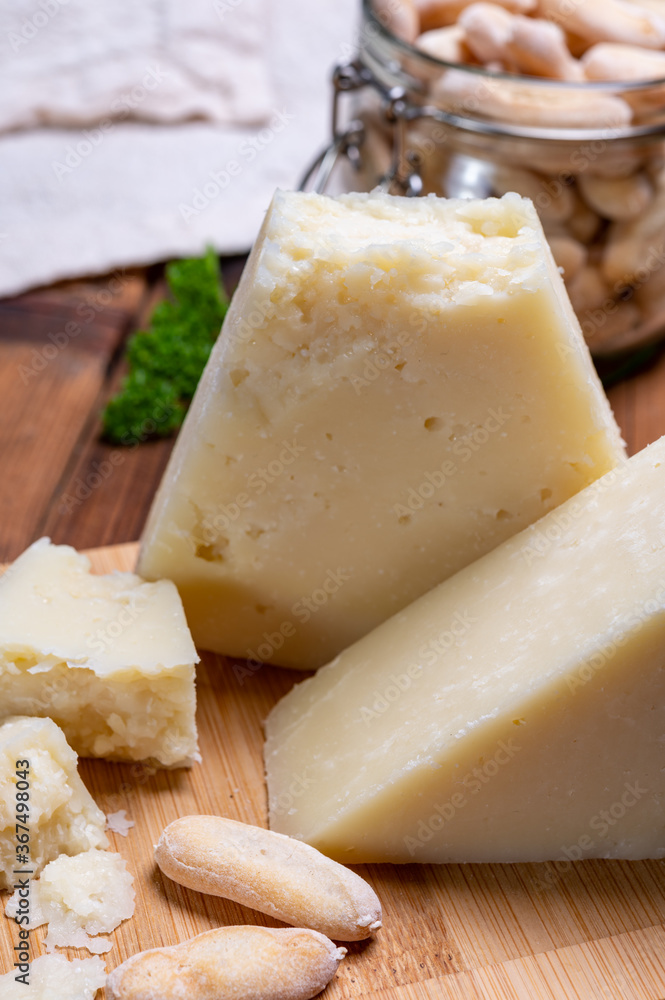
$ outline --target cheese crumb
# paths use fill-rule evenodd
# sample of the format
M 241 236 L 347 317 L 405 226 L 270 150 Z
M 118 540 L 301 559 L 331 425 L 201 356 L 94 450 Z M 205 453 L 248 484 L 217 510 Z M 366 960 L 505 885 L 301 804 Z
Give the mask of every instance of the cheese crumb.
M 104 986 L 106 978 L 104 962 L 98 957 L 87 959 L 70 961 L 60 955 L 39 956 L 30 964 L 27 985 L 15 980 L 16 970 L 0 976 L 0 997 L 4 1000 L 93 1000 L 98 990 Z
M 132 876 L 127 870 L 125 860 L 118 854 L 96 850 L 92 850 L 73 857 L 62 855 L 45 867 L 40 879 L 30 884 L 30 930 L 47 922 L 49 927 L 45 943 L 48 953 L 55 947 L 73 947 L 84 948 L 97 954 L 109 951 L 113 944 L 105 937 L 94 940 L 94 936 L 111 932 L 123 921 L 133 915 L 135 895 Z M 19 900 L 16 892 L 9 900 L 5 912 L 8 917 L 14 917 L 18 909 Z
M 135 822 L 127 818 L 126 810 L 122 810 L 107 814 L 106 821 L 106 830 L 116 833 L 124 837 L 127 837 L 129 830 L 135 826 Z

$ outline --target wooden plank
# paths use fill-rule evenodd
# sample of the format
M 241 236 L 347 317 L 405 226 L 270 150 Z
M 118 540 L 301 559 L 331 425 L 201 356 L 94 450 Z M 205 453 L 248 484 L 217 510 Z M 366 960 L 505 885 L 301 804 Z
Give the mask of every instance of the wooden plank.
M 369 993 L 386 1000 L 423 1000 L 434 997 L 469 1000 L 596 1000 L 600 997 L 634 1000 L 661 1000 L 665 995 L 665 861 L 619 862 L 590 861 L 535 865 L 381 865 L 357 866 L 380 894 L 384 908 L 384 927 L 374 941 L 349 945 L 349 954 L 323 996 L 328 1000 L 341 1000 Z M 266 666 L 248 678 L 234 673 L 234 662 L 206 652 L 198 671 L 198 710 L 202 763 L 189 770 L 164 771 L 143 765 L 81 760 L 81 775 L 104 811 L 126 810 L 136 824 L 126 839 L 112 834 L 112 847 L 126 857 L 137 882 L 137 913 L 113 934 L 114 946 L 108 957 L 109 969 L 140 949 L 175 943 L 218 925 L 245 923 L 278 926 L 277 922 L 229 901 L 203 895 L 179 886 L 162 876 L 153 861 L 153 846 L 165 825 L 178 816 L 199 812 L 216 813 L 265 826 L 266 800 L 262 761 L 262 722 L 274 704 L 303 674 Z M 137 549 L 134 544 L 93 551 L 93 565 L 98 572 L 134 567 Z M 16 928 L 6 920 L 0 927 L 0 970 L 8 968 Z M 32 938 L 41 945 L 45 933 L 39 929 Z M 86 957 L 86 953 L 71 951 L 70 956 Z
M 659 925 L 630 933 L 548 952 L 479 969 L 455 973 L 440 979 L 374 992 L 374 1000 L 427 1000 L 434 997 L 450 1000 L 531 1000 L 535 997 L 545 1000 L 568 1000 L 582 996 L 605 998 L 609 1000 L 663 1000 L 663 988 L 665 945 L 665 927 Z
M 3 464 L 0 491 L 0 559 L 12 559 L 37 536 L 52 497 L 94 407 L 111 360 L 126 331 L 127 324 L 145 290 L 145 279 L 138 274 L 115 274 L 102 281 L 33 294 L 0 303 L 0 452 Z
M 656 440 L 665 433 L 665 348 L 649 368 L 636 376 L 620 383 L 609 391 L 608 396 L 631 455 L 642 449 L 648 444 Z
M 55 542 L 70 544 L 79 549 L 133 540 L 140 536 L 156 489 L 161 479 L 176 438 L 147 441 L 136 447 L 115 447 L 102 441 L 99 415 L 108 399 L 117 391 L 127 369 L 123 363 L 116 365 L 102 388 L 73 454 L 48 505 L 38 533 L 49 535 Z M 149 289 L 132 321 L 132 330 L 146 327 L 156 304 L 167 295 L 166 283 L 162 274 Z M 231 294 L 237 284 L 246 257 L 224 259 L 222 270 L 227 291 Z
M 143 296 L 147 272 L 145 268 L 118 268 L 109 274 L 91 278 L 71 279 L 28 291 L 20 295 L 1 300 L 2 309 L 33 313 L 42 313 L 50 317 L 75 310 L 80 320 L 87 324 L 90 306 L 95 314 L 103 313 L 107 315 L 114 310 L 124 315 L 135 313 Z
M 140 536 L 155 492 L 175 442 L 175 438 L 145 441 L 134 446 L 114 446 L 101 439 L 102 428 L 100 415 L 108 399 L 117 392 L 128 368 L 120 358 L 101 387 L 76 446 L 51 498 L 38 533 L 48 535 L 54 542 L 84 548 L 134 540 Z M 167 294 L 166 284 L 162 275 L 147 289 L 139 310 L 132 318 L 129 333 L 146 326 L 155 306 Z
M 83 434 L 84 445 L 60 482 L 38 530 L 38 535 L 48 535 L 57 544 L 70 544 L 79 549 L 135 539 L 140 536 L 154 496 L 174 444 L 174 439 L 147 441 L 134 447 L 117 447 L 99 440 L 98 407 Z

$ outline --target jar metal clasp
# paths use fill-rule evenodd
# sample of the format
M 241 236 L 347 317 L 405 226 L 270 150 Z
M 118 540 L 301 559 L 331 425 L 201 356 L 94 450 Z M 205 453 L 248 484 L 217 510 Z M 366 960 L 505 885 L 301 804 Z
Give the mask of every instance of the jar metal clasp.
M 407 122 L 414 117 L 414 107 L 408 103 L 405 88 L 397 86 L 387 89 L 380 87 L 371 72 L 358 58 L 352 61 L 338 63 L 333 70 L 332 79 L 333 89 L 331 123 L 332 138 L 329 144 L 316 158 L 308 168 L 299 185 L 299 190 L 323 193 L 327 190 L 334 169 L 340 159 L 345 158 L 357 171 L 360 166 L 363 144 L 365 140 L 365 127 L 362 121 L 354 118 L 343 124 L 341 109 L 341 96 L 371 86 L 380 90 L 383 101 L 385 120 L 392 128 L 392 160 L 390 168 L 379 184 L 379 188 L 392 193 L 410 196 L 417 196 L 423 194 L 423 182 L 420 175 L 418 155 L 408 149 L 407 138 Z

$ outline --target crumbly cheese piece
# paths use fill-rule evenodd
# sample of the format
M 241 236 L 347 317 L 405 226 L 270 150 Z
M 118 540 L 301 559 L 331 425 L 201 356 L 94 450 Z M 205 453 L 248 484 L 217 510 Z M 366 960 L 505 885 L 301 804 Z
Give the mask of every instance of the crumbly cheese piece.
M 19 869 L 28 869 L 32 878 L 36 877 L 46 864 L 61 854 L 74 855 L 92 848 L 109 846 L 105 831 L 105 817 L 82 782 L 77 770 L 77 755 L 67 744 L 64 734 L 51 719 L 12 717 L 0 724 L 0 889 L 12 886 L 20 876 L 13 873 Z
M 198 659 L 175 586 L 167 580 L 148 584 L 132 573 L 91 574 L 89 559 L 68 546 L 54 546 L 44 537 L 24 552 L 0 581 L 0 716 L 14 714 L 49 716 L 62 728 L 71 746 L 81 755 L 117 759 L 151 759 L 164 766 L 184 765 L 198 758 L 195 719 L 195 664 Z
M 30 917 L 29 930 L 48 922 L 48 933 L 45 943 L 47 951 L 52 951 L 54 947 L 70 947 L 85 948 L 96 954 L 107 952 L 113 946 L 110 941 L 96 935 L 110 933 L 123 921 L 133 915 L 135 894 L 132 877 L 123 858 L 119 854 L 98 850 L 91 850 L 72 857 L 62 855 L 45 867 L 39 879 L 30 884 Z M 7 917 L 15 917 L 19 907 L 19 898 L 16 892 L 6 905 Z
M 278 193 L 269 211 L 171 459 L 144 536 L 138 571 L 150 579 L 169 577 L 177 584 L 197 646 L 228 654 L 300 668 L 319 666 L 372 628 L 608 471 L 624 456 L 620 438 L 532 204 L 516 195 L 486 201 L 396 198 L 376 192 L 331 198 L 312 194 Z
M 385 623 L 281 700 L 267 720 L 266 760 L 272 829 L 301 838 L 341 862 L 523 862 L 588 858 L 665 858 L 665 437 Z
M 124 837 L 127 837 L 129 830 L 135 826 L 135 822 L 127 818 L 126 810 L 123 809 L 106 815 L 106 830 L 116 833 Z
M 0 997 L 4 1000 L 94 1000 L 98 990 L 105 986 L 106 974 L 103 960 L 97 957 L 88 959 L 68 961 L 63 955 L 47 955 L 36 958 L 30 963 L 26 980 L 16 981 L 16 975 L 25 975 L 19 970 L 14 970 L 4 975 L 0 975 Z

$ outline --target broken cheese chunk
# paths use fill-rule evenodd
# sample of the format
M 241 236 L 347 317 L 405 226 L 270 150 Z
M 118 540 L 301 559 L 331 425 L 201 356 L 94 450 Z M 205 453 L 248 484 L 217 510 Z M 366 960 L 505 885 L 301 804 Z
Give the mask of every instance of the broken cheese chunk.
M 289 693 L 267 719 L 266 761 L 272 829 L 300 838 L 341 862 L 525 862 L 577 858 L 665 859 L 665 436 L 633 458 L 388 621 Z
M 148 579 L 171 578 L 177 584 L 197 646 L 227 654 L 299 668 L 317 667 L 409 603 L 614 467 L 625 452 L 532 203 L 514 194 L 488 201 L 398 198 L 376 192 L 331 198 L 313 194 L 277 193 L 251 255 L 177 443 L 144 534 L 138 571 Z
M 81 755 L 133 760 L 150 759 L 167 768 L 187 764 L 198 758 L 195 718 L 195 664 L 198 660 L 175 586 L 171 582 L 147 583 L 131 573 L 91 575 L 89 559 L 68 546 L 54 546 L 46 537 L 32 544 L 0 578 L 0 717 L 13 714 L 49 716 L 62 728 L 71 746 Z
M 106 983 L 106 974 L 104 962 L 99 958 L 68 961 L 63 955 L 46 955 L 35 958 L 29 965 L 29 970 L 27 974 L 15 969 L 0 977 L 0 997 L 4 1000 L 92 1000 Z M 26 977 L 19 982 L 15 977 L 19 975 Z
M 71 857 L 63 854 L 45 867 L 38 880 L 30 882 L 30 901 L 28 929 L 33 929 L 47 923 L 49 931 L 44 944 L 49 953 L 56 947 L 69 947 L 84 948 L 98 955 L 111 949 L 112 941 L 98 935 L 109 933 L 133 915 L 135 895 L 132 875 L 128 872 L 125 860 L 117 853 L 94 849 Z M 20 911 L 20 897 L 17 890 L 7 904 L 5 912 L 8 917 L 14 918 Z
M 9 888 L 22 876 L 13 874 L 16 869 L 27 868 L 34 879 L 46 864 L 62 854 L 73 855 L 95 848 L 108 847 L 108 840 L 104 831 L 106 819 L 81 780 L 77 770 L 77 755 L 67 744 L 64 734 L 51 719 L 13 717 L 0 724 L 0 889 Z M 17 790 L 24 790 L 28 786 L 28 799 L 21 798 L 21 809 L 17 812 Z M 27 840 L 16 823 L 28 827 L 27 849 L 22 848 Z

